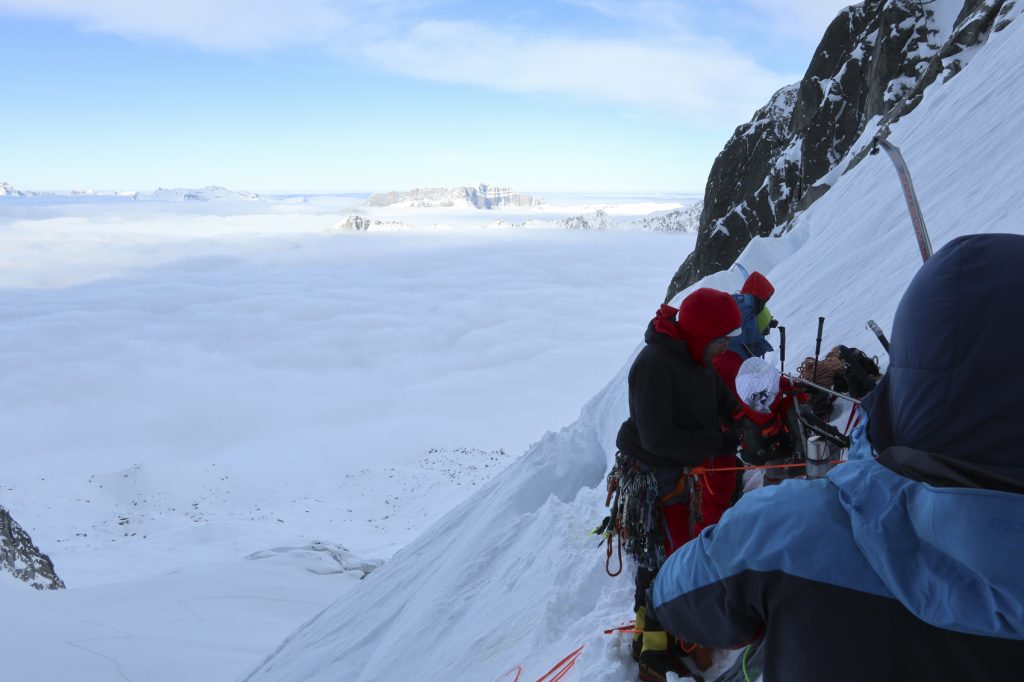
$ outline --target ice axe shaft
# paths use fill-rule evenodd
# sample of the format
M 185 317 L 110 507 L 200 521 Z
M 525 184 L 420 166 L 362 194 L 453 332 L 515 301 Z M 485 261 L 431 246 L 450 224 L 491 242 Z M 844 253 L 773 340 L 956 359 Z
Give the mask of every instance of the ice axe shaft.
M 932 255 L 932 247 L 929 234 L 924 220 L 908 167 L 898 147 L 897 147 L 881 136 L 875 136 L 872 142 L 873 152 L 880 148 L 886 152 L 895 168 L 902 188 L 923 262 L 927 262 Z
M 890 344 L 884 333 L 878 324 L 873 320 L 869 320 L 866 325 L 868 329 L 874 333 L 886 352 L 888 353 L 890 349 Z

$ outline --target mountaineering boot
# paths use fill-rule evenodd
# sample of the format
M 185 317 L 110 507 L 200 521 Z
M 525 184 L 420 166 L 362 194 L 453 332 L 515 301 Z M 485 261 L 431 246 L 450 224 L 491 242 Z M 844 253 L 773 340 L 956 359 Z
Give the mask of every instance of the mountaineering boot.
M 646 612 L 646 606 L 640 606 L 635 613 L 635 624 L 634 628 L 637 632 L 633 632 L 632 645 L 632 655 L 635 661 L 639 662 L 643 643 L 643 634 Z
M 685 667 L 679 666 L 667 647 L 669 642 L 667 633 L 662 630 L 644 631 L 643 641 L 639 658 L 639 680 L 646 682 L 666 682 L 667 672 L 672 672 L 681 677 L 692 677 L 692 675 Z
M 689 659 L 702 672 L 708 670 L 713 664 L 712 649 L 698 644 L 690 644 L 678 639 L 673 649 L 680 658 L 685 657 Z
M 691 659 L 695 662 L 701 671 L 707 671 L 713 664 L 712 649 L 699 645 L 695 645 L 696 649 L 692 652 L 690 654 Z

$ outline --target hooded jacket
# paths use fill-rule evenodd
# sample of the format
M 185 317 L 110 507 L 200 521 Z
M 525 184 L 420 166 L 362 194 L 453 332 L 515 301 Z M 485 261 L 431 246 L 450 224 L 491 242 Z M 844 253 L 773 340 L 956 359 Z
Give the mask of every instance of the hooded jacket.
M 894 323 L 889 372 L 865 403 L 870 421 L 858 429 L 849 459 L 820 481 L 790 481 L 745 495 L 720 521 L 670 557 L 650 592 L 650 606 L 667 629 L 686 640 L 724 648 L 741 646 L 764 634 L 764 682 L 955 680 L 1018 679 L 1024 659 L 1024 497 L 1023 459 L 1013 393 L 1024 381 L 1024 366 L 992 362 L 988 350 L 1023 331 L 1018 293 L 1024 290 L 1024 236 L 976 235 L 953 240 L 921 268 L 901 300 Z M 876 460 L 871 445 L 882 451 Z
M 698 465 L 707 459 L 726 453 L 727 447 L 721 425 L 731 417 L 736 407 L 735 399 L 711 367 L 703 363 L 704 350 L 710 342 L 736 329 L 740 323 L 740 315 L 729 295 L 709 289 L 699 289 L 683 301 L 678 312 L 671 306 L 663 305 L 644 333 L 646 344 L 632 364 L 628 377 L 629 417 L 619 429 L 616 444 L 620 452 L 652 466 L 679 468 Z
M 774 293 L 774 288 L 765 276 L 755 271 L 748 276 L 739 294 L 733 295 L 742 315 L 742 334 L 730 340 L 729 350 L 738 355 L 741 361 L 753 356 L 762 357 L 774 349 L 765 337 L 764 333 L 771 318 L 769 313 L 767 320 L 762 321 L 762 314 L 767 308 L 757 311 L 756 299 L 760 299 L 762 304 L 768 301 Z

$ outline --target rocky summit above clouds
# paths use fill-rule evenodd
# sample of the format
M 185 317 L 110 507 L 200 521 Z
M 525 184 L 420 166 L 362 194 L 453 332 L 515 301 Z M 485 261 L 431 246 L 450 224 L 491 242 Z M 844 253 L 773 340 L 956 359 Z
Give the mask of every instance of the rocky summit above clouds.
M 24 196 L 24 193 L 16 189 L 7 183 L 5 182 L 0 182 L 0 196 Z
M 22 197 L 45 196 L 51 195 L 50 193 L 18 190 L 6 182 L 0 182 L 0 197 Z
M 618 218 L 601 209 L 560 219 L 550 220 L 532 220 L 516 223 L 498 220 L 485 224 L 484 228 L 530 229 L 611 230 L 631 230 L 665 232 L 696 232 L 702 207 L 702 201 L 677 209 L 652 213 L 638 218 L 632 217 Z
M 607 213 L 600 209 L 590 213 L 573 216 L 558 220 L 552 222 L 552 227 L 575 230 L 601 230 L 614 229 L 616 226 L 616 221 Z
M 487 210 L 504 207 L 531 207 L 543 205 L 542 200 L 526 195 L 515 193 L 507 188 L 492 187 L 485 184 L 480 184 L 476 187 L 434 188 L 416 189 L 403 192 L 391 192 L 375 193 L 368 198 L 366 206 L 379 207 L 399 205 L 412 208 L 463 207 Z
M 49 557 L 40 551 L 26 531 L 15 521 L 4 507 L 0 505 L 0 572 L 6 572 L 27 583 L 37 590 L 49 590 L 62 589 L 66 586 L 57 575 L 53 564 Z
M 532 219 L 520 222 L 497 219 L 478 225 L 484 229 L 528 230 L 533 229 L 601 231 L 610 230 L 627 230 L 669 232 L 695 232 L 701 208 L 699 203 L 675 210 L 658 212 L 640 217 L 615 217 L 602 209 L 558 219 Z M 415 229 L 412 225 L 400 221 L 375 219 L 352 213 L 328 228 L 327 233 L 360 232 L 395 232 Z
M 703 201 L 699 201 L 682 208 L 662 213 L 657 213 L 633 220 L 630 224 L 637 229 L 646 231 L 669 232 L 697 232 L 703 207 Z
M 336 223 L 326 231 L 329 233 L 348 232 L 362 232 L 366 231 L 383 232 L 391 232 L 402 231 L 412 229 L 410 225 L 397 221 L 385 221 L 374 219 L 365 218 L 357 214 L 353 214 Z
M 866 154 L 870 138 L 866 131 L 888 136 L 888 126 L 914 109 L 928 87 L 955 77 L 993 32 L 1001 31 L 1011 20 L 1015 0 L 933 0 L 929 2 L 898 2 L 894 0 L 868 0 L 840 11 L 823 36 L 802 81 L 779 90 L 748 122 L 738 127 L 714 163 L 707 182 L 695 249 L 680 267 L 670 283 L 666 300 L 708 274 L 728 268 L 753 237 L 774 235 L 787 230 L 795 216 L 823 195 L 839 176 Z
M 183 188 L 168 189 L 160 188 L 151 193 L 135 193 L 132 198 L 138 201 L 200 202 L 217 201 L 262 201 L 261 196 L 252 193 L 232 191 L 220 186 L 208 186 L 199 189 Z

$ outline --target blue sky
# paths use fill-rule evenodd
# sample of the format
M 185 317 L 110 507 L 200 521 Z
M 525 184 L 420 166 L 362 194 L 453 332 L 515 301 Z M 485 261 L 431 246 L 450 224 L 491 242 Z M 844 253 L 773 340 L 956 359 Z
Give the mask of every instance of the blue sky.
M 827 0 L 527 0 L 500 2 L 441 0 L 179 0 L 173 3 L 115 0 L 0 0 L 0 61 L 4 66 L 0 119 L 5 141 L 0 159 L 0 178 L 19 189 L 139 189 L 216 184 L 249 191 L 372 191 L 487 182 L 526 191 L 702 191 L 711 164 L 730 134 L 780 87 L 800 78 L 827 23 L 846 2 Z

